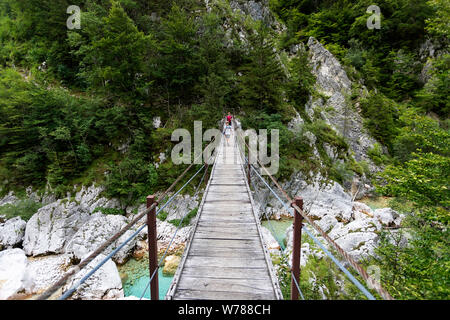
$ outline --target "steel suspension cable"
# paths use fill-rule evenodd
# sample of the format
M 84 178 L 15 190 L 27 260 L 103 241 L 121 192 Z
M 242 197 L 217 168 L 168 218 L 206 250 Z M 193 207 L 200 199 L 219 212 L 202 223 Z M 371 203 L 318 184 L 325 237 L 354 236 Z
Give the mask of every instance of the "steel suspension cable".
M 148 283 L 143 292 L 140 298 L 141 301 L 142 299 L 145 294 L 145 293 L 150 285 L 151 282 L 156 273 L 161 266 L 168 251 L 178 231 L 181 227 L 182 223 L 184 219 L 187 215 L 187 211 L 183 216 L 179 223 L 177 228 L 174 233 L 166 249 L 157 266 L 157 267 L 151 276 Z M 189 180 L 192 180 L 205 166 L 204 164 L 198 172 Z M 189 181 L 178 191 L 180 191 L 186 186 L 187 186 L 190 181 Z
M 164 199 L 193 166 L 195 164 L 196 160 L 203 156 L 203 152 L 215 141 L 213 139 L 200 154 L 194 160 L 159 198 L 158 200 L 136 217 L 122 229 L 107 240 L 87 257 L 78 264 L 65 273 L 61 278 L 37 298 L 37 300 L 43 300 L 47 299 L 60 288 L 66 283 L 69 278 L 82 270 L 100 254 L 108 247 L 117 240 L 127 231 L 140 220 L 152 210 L 154 209 L 160 200 Z
M 347 261 L 361 276 L 366 282 L 370 286 L 376 291 L 378 292 L 383 299 L 389 300 L 393 300 L 392 296 L 381 286 L 382 285 L 368 275 L 366 271 L 347 253 L 333 240 L 329 236 L 300 208 L 294 203 L 292 199 L 268 171 L 261 163 L 258 158 L 257 161 L 261 167 L 266 173 L 277 187 L 284 195 L 289 201 L 299 214 L 317 231 L 321 234 L 323 238 L 329 242 Z M 250 150 L 249 146 L 241 136 L 241 139 L 246 146 Z
M 275 238 L 281 249 L 282 254 L 284 254 L 285 250 L 284 244 L 279 240 L 277 235 L 269 218 L 266 211 L 265 210 L 263 211 L 273 235 Z M 304 300 L 305 300 L 304 296 L 300 287 L 293 273 L 293 271 L 291 268 L 291 274 L 292 278 L 294 281 L 298 291 L 303 301 Z M 244 163 L 248 163 L 248 158 L 243 155 L 241 150 L 238 148 L 242 160 L 244 160 Z M 253 179 L 251 179 L 251 181 L 256 193 L 256 186 Z M 263 180 L 265 183 L 264 179 Z

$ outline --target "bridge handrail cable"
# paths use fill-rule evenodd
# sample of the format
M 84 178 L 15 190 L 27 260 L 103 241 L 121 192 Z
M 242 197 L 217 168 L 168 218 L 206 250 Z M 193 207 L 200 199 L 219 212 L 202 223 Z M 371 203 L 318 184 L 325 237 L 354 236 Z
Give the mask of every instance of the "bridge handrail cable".
M 52 295 L 67 282 L 69 278 L 75 275 L 83 269 L 115 241 L 121 237 L 128 230 L 156 207 L 160 201 L 164 199 L 194 165 L 198 159 L 203 155 L 204 151 L 214 142 L 214 138 L 197 157 L 177 178 L 164 193 L 160 196 L 158 200 L 145 210 L 139 214 L 129 223 L 123 228 L 107 240 L 87 257 L 78 264 L 65 273 L 60 279 L 38 297 L 37 300 L 43 300 L 47 299 Z M 144 225 L 139 228 L 127 239 L 100 262 L 87 274 L 71 288 L 62 295 L 59 299 L 62 300 L 66 299 L 72 295 L 74 291 L 99 269 L 105 263 L 130 241 L 139 234 L 147 224 L 146 222 Z M 166 207 L 185 186 L 192 181 L 195 176 L 206 166 L 204 164 L 191 179 L 170 198 L 158 211 L 159 212 Z
M 320 233 L 322 237 L 330 243 L 361 276 L 373 289 L 379 293 L 382 298 L 388 300 L 393 300 L 392 296 L 376 281 L 371 277 L 367 273 L 360 265 L 333 240 L 315 223 L 312 220 L 305 212 L 294 203 L 287 193 L 261 163 L 257 157 L 256 159 L 260 166 L 266 173 L 277 187 L 279 189 L 292 205 L 291 206 L 308 222 L 316 231 Z M 303 227 L 303 228 L 307 233 L 324 251 L 332 260 L 352 281 L 369 299 L 375 299 L 353 275 L 349 272 L 345 268 L 312 234 L 307 228 Z M 257 172 L 255 168 L 251 166 L 254 171 L 276 197 L 281 204 L 286 207 L 286 205 L 275 192 Z M 240 140 L 249 148 L 249 147 L 242 135 L 239 135 Z M 248 163 L 246 156 L 245 158 L 247 163 Z

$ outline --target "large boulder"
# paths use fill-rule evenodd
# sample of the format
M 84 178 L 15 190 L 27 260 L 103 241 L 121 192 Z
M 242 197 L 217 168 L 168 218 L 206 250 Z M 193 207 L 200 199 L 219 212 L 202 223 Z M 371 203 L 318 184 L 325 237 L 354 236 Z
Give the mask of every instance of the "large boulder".
M 34 276 L 35 282 L 33 293 L 36 294 L 40 294 L 42 293 L 56 282 L 67 270 L 71 263 L 70 257 L 65 254 L 60 254 L 58 255 L 54 255 L 35 257 L 28 258 L 28 267 L 31 271 Z
M 19 217 L 15 217 L 6 221 L 5 223 L 0 223 L 0 250 L 3 248 L 12 248 L 17 246 L 21 244 L 23 240 L 26 226 L 26 222 Z
M 399 214 L 399 213 L 394 210 L 390 208 L 384 208 L 380 209 L 376 209 L 374 212 L 374 217 L 384 225 L 390 227 L 397 227 L 401 224 L 402 218 Z
M 166 221 L 161 221 L 157 220 L 157 233 L 158 247 L 164 247 L 168 245 L 172 239 L 173 235 L 174 235 L 177 228 L 172 224 Z M 171 249 L 185 244 L 189 238 L 191 229 L 191 225 L 186 227 L 183 227 L 178 230 L 175 236 L 171 245 Z M 143 231 L 146 235 L 147 232 L 146 227 Z
M 370 255 L 373 255 L 376 244 L 378 239 L 378 235 L 372 232 L 353 232 L 345 235 L 336 240 L 337 244 L 357 261 L 358 261 Z
M 169 276 L 173 276 L 175 273 L 177 269 L 179 264 L 181 261 L 181 257 L 176 255 L 171 255 L 166 257 L 165 256 L 163 271 L 162 271 L 164 275 Z
M 19 298 L 23 297 L 32 293 L 34 286 L 34 276 L 28 266 L 28 261 L 24 251 L 21 249 L 16 248 L 5 250 L 0 252 L 0 300 Z
M 199 202 L 197 197 L 193 197 L 189 195 L 177 195 L 167 207 L 165 207 L 164 210 L 167 214 L 166 222 L 175 219 L 181 219 L 184 215 L 188 213 L 195 208 L 198 207 Z
M 23 247 L 27 255 L 37 256 L 40 255 L 63 253 L 66 245 L 71 238 L 79 229 L 84 223 L 90 219 L 90 214 L 78 204 L 64 200 L 59 200 L 39 209 L 37 213 L 33 215 L 26 225 Z
M 127 220 L 124 216 L 114 215 L 106 215 L 99 212 L 93 214 L 90 220 L 81 226 L 79 230 L 75 233 L 68 243 L 65 252 L 80 260 L 84 256 L 92 252 L 127 225 Z M 136 244 L 137 239 L 136 237 L 129 242 L 118 252 L 113 256 L 113 260 L 118 263 L 121 264 L 125 263 L 132 253 L 133 249 Z M 133 231 L 131 228 L 120 237 L 102 253 L 106 255 L 110 253 L 132 235 Z
M 105 300 L 120 299 L 124 297 L 121 278 L 115 263 L 110 259 L 92 275 L 73 293 L 70 299 L 79 300 Z M 104 255 L 100 255 L 83 269 L 70 279 L 62 289 L 63 294 L 66 292 L 96 266 L 100 262 L 107 256 Z

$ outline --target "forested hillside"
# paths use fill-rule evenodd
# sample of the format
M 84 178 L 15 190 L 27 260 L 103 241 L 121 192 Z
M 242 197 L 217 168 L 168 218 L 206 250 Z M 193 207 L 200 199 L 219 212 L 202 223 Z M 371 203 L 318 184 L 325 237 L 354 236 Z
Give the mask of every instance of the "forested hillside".
M 280 169 L 275 178 L 286 182 L 294 172 L 319 172 L 328 179 L 349 186 L 355 177 L 375 187 L 377 194 L 394 197 L 396 209 L 409 213 L 403 227 L 410 241 L 408 246 L 400 246 L 389 238 L 384 238 L 375 258 L 383 268 L 381 281 L 395 298 L 414 299 L 449 299 L 450 246 L 448 230 L 450 201 L 449 42 L 450 2 L 445 0 L 380 0 L 376 3 L 381 11 L 381 29 L 369 29 L 366 23 L 371 14 L 366 12 L 373 1 L 321 0 L 218 1 L 182 0 L 147 1 L 141 0 L 80 0 L 77 4 L 81 9 L 81 28 L 69 30 L 66 25 L 68 7 L 74 3 L 67 0 L 0 0 L 0 192 L 5 195 L 11 190 L 21 193 L 28 187 L 62 197 L 76 185 L 100 184 L 105 186 L 105 196 L 118 199 L 125 208 L 170 185 L 186 167 L 173 164 L 170 157 L 172 131 L 177 128 L 193 129 L 194 120 L 202 121 L 204 129 L 217 127 L 224 114 L 230 111 L 240 118 L 244 128 L 280 129 Z M 356 157 L 346 136 L 332 129 L 319 112 L 310 118 L 307 106 L 313 98 L 328 99 L 316 88 L 316 80 L 305 47 L 310 37 L 315 38 L 339 60 L 352 83 L 351 94 L 346 101 L 362 116 L 364 128 L 377 143 L 367 152 L 368 160 Z M 240 3 L 263 2 L 271 10 L 259 19 L 235 9 Z M 290 123 L 298 114 L 304 120 L 303 131 L 290 130 Z M 311 131 L 317 140 L 318 156 L 303 134 Z M 328 157 L 323 143 L 337 150 L 335 159 Z

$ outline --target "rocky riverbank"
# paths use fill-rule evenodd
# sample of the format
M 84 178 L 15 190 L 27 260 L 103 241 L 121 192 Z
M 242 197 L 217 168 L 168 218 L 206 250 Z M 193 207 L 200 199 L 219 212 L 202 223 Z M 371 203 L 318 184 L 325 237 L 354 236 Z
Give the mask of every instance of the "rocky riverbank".
M 113 199 L 107 199 L 101 196 L 102 188 L 94 186 L 80 188 L 82 189 L 66 198 L 51 201 L 48 195 L 39 197 L 34 193 L 30 192 L 36 201 L 40 201 L 43 206 L 26 222 L 20 216 L 9 219 L 0 216 L 0 299 L 17 299 L 32 298 L 41 293 L 71 268 L 126 225 L 140 212 L 146 208 L 143 204 L 129 209 L 127 216 L 100 213 L 96 208 L 118 208 L 118 202 Z M 140 233 L 119 251 L 74 293 L 71 299 L 118 299 L 124 296 L 121 279 L 117 266 L 123 264 L 132 257 L 140 258 L 148 251 L 147 240 L 147 231 L 145 227 Z M 197 206 L 198 200 L 186 195 L 177 197 L 173 203 L 166 208 L 167 216 L 164 221 L 157 219 L 158 247 L 161 251 L 166 249 L 176 229 L 169 221 L 179 218 Z M 109 247 L 94 261 L 69 281 L 58 293 L 63 293 L 102 259 L 145 223 L 145 217 Z M 182 250 L 189 235 L 190 225 L 179 230 L 172 244 L 171 250 Z M 0 200 L 1 205 L 13 205 L 21 200 L 11 192 Z

